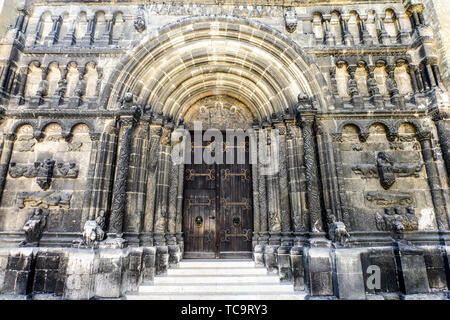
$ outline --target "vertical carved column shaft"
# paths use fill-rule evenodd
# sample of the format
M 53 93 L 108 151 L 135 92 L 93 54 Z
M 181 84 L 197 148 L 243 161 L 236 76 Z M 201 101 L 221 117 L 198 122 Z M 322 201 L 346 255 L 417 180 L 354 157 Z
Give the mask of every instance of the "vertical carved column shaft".
M 111 213 L 109 221 L 109 233 L 120 234 L 123 232 L 123 221 L 126 208 L 126 193 L 129 169 L 130 153 L 130 148 L 134 119 L 132 118 L 124 118 L 120 119 L 123 130 L 121 140 L 119 156 L 117 163 L 117 173 L 114 185 L 113 194 L 113 200 Z
M 111 128 L 110 132 L 103 132 L 99 148 L 99 154 L 94 176 L 93 189 L 93 194 L 91 198 L 91 202 L 89 208 L 89 217 L 93 219 L 95 217 L 97 210 L 104 209 L 102 210 L 107 210 L 108 196 L 111 188 L 113 177 L 113 171 L 115 160 L 115 151 L 117 148 L 118 137 L 116 128 Z
M 415 94 L 419 93 L 419 89 L 415 73 L 414 68 L 413 66 L 408 66 L 408 72 L 411 80 L 411 84 L 413 89 L 414 94 Z
M 158 172 L 156 186 L 156 192 L 154 228 L 154 236 L 157 245 L 166 245 L 164 237 L 167 229 L 167 225 L 168 209 L 167 211 L 169 188 L 169 181 L 171 169 L 170 150 L 170 130 L 166 128 L 163 128 L 163 132 L 160 143 L 160 150 L 158 164 Z
M 184 175 L 184 163 L 178 166 L 178 186 L 176 216 L 176 226 L 175 231 L 177 235 L 177 243 L 183 243 L 182 230 L 182 211 L 183 207 Z
M 422 151 L 423 160 L 424 160 L 430 189 L 432 197 L 435 212 L 437 225 L 439 230 L 447 230 L 448 226 L 446 223 L 446 207 L 444 199 L 442 192 L 443 192 L 440 180 L 438 171 L 435 163 L 433 159 L 433 153 L 431 139 L 433 134 L 429 131 L 422 131 L 417 133 L 417 137 L 420 142 Z
M 270 239 L 275 242 L 279 240 L 279 236 L 281 229 L 280 200 L 278 172 L 272 168 L 271 168 L 266 177 L 267 183 L 268 212 L 269 225 Z M 270 131 L 267 133 L 269 134 L 268 153 L 272 161 L 278 161 L 278 154 L 272 154 L 273 148 L 272 144 L 277 144 L 277 141 L 271 141 L 272 137 L 277 137 Z
M 157 126 L 151 128 L 150 140 L 149 156 L 147 165 L 146 196 L 145 212 L 144 223 L 144 232 L 153 232 L 154 222 L 155 202 L 156 188 L 157 168 L 159 156 L 160 148 L 160 138 L 162 131 L 161 127 Z
M 249 144 L 250 162 L 252 166 L 252 177 L 253 199 L 253 210 L 254 220 L 253 237 L 254 239 L 253 244 L 255 245 L 257 238 L 258 240 L 261 224 L 260 210 L 259 199 L 259 191 L 258 166 L 255 160 L 257 160 L 257 154 L 258 142 L 257 133 L 254 129 L 251 133 Z
M 91 136 L 91 149 L 87 180 L 86 189 L 83 200 L 82 217 L 82 225 L 87 220 L 93 220 L 95 217 L 95 215 L 91 217 L 89 213 L 90 212 L 91 198 L 93 195 L 94 190 L 94 185 L 95 173 L 98 163 L 97 159 L 99 151 L 99 143 L 100 133 L 94 133 L 89 136 Z
M 259 195 L 260 217 L 260 243 L 264 244 L 267 240 L 268 228 L 268 216 L 267 199 L 266 178 L 263 165 L 259 155 L 258 160 L 259 161 L 258 168 L 258 185 Z M 259 141 L 258 148 L 267 148 L 267 144 L 263 144 L 263 141 Z M 262 134 L 266 134 L 265 130 L 261 128 Z
M 304 231 L 302 224 L 302 204 L 300 182 L 300 168 L 301 164 L 298 162 L 300 161 L 298 151 L 299 146 L 297 143 L 299 132 L 299 128 L 292 124 L 287 126 L 287 161 L 289 180 L 289 191 L 291 210 L 291 219 L 293 227 L 293 231 L 297 232 Z
M 2 197 L 3 193 L 10 162 L 13 148 L 16 137 L 14 133 L 9 135 L 5 135 L 4 137 L 4 141 L 3 148 L 0 159 L 0 202 Z
M 447 172 L 447 177 L 450 177 L 450 160 L 449 149 L 450 145 L 448 140 L 448 133 L 450 130 L 450 128 L 447 128 L 447 124 L 446 122 L 448 117 L 446 113 L 438 112 L 433 116 L 434 123 L 435 122 L 439 138 L 439 142 L 441 147 L 442 153 L 446 168 Z
M 174 165 L 173 162 L 171 166 L 170 177 L 169 197 L 168 210 L 168 228 L 169 236 L 175 237 L 176 222 L 177 208 L 177 201 L 178 191 L 179 181 L 178 183 L 179 175 L 179 165 Z
M 302 128 L 304 147 L 304 162 L 306 173 L 307 197 L 308 210 L 310 218 L 310 231 L 315 232 L 319 232 L 323 231 L 323 224 L 321 214 L 321 210 L 319 186 L 319 181 L 316 156 L 315 151 L 315 146 L 313 134 L 313 130 L 314 118 L 311 116 L 302 117 L 300 124 Z
M 279 166 L 279 182 L 280 210 L 281 226 L 281 230 L 287 237 L 291 231 L 290 208 L 289 197 L 289 193 L 287 173 L 286 152 L 286 126 L 283 124 L 275 126 L 278 130 L 279 136 L 279 152 L 278 156 Z

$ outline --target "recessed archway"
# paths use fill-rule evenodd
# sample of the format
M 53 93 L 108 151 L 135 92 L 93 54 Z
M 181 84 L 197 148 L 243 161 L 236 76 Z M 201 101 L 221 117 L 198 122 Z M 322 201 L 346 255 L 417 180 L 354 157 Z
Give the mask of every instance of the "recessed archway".
M 260 119 L 296 106 L 298 93 L 303 93 L 313 98 L 318 108 L 324 111 L 333 108 L 325 80 L 317 67 L 299 47 L 281 33 L 263 24 L 230 17 L 196 17 L 182 20 L 159 30 L 143 41 L 135 50 L 125 57 L 110 78 L 109 83 L 104 91 L 103 103 L 107 109 L 117 108 L 117 103 L 126 92 L 133 92 L 138 103 L 149 106 L 155 111 L 178 118 L 182 117 L 188 107 L 192 105 L 201 97 L 225 94 L 236 97 L 246 105 L 254 107 L 255 117 Z

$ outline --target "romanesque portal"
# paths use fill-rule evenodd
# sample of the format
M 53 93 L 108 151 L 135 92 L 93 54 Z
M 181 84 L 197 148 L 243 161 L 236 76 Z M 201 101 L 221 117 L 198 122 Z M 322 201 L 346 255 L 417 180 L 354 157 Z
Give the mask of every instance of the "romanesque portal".
M 114 4 L 85 1 L 54 1 L 34 0 L 19 8 L 16 22 L 1 43 L 0 64 L 1 121 L 0 194 L 0 276 L 0 293 L 15 296 L 51 295 L 71 299 L 119 297 L 177 265 L 182 258 L 249 258 L 312 296 L 350 298 L 401 296 L 447 292 L 449 283 L 448 242 L 449 233 L 448 154 L 448 99 L 437 59 L 431 30 L 426 24 L 423 5 L 415 1 L 390 1 L 342 5 L 342 13 L 327 1 L 318 1 L 317 6 L 273 2 L 250 5 L 226 2 L 198 4 L 133 1 Z M 192 159 L 196 151 L 242 151 L 244 163 L 176 162 L 174 149 Z M 186 143 L 176 132 L 195 132 L 195 123 L 202 123 L 201 135 L 213 128 L 222 134 L 231 129 L 247 132 L 245 139 L 235 143 L 213 139 Z M 251 162 L 252 142 L 272 160 Z M 379 288 L 366 285 L 372 270 L 380 270 L 383 275 Z

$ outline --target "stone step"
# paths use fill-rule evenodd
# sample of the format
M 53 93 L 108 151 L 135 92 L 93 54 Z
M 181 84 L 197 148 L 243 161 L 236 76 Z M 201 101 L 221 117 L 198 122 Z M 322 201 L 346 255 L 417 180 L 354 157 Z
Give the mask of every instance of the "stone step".
M 128 294 L 126 297 L 127 300 L 304 300 L 307 294 L 303 292 L 297 292 L 288 294 L 286 293 L 273 292 L 270 294 L 261 294 L 250 292 L 251 293 L 215 294 L 152 294 L 148 293 L 132 294 Z
M 260 268 L 250 267 L 246 268 L 240 267 L 218 268 L 192 268 L 185 267 L 181 268 L 168 269 L 167 276 L 178 275 L 190 276 L 199 275 L 199 276 L 204 275 L 267 275 L 267 270 L 264 268 Z
M 179 268 L 185 268 L 183 267 L 192 268 L 218 268 L 216 267 L 223 268 L 234 267 L 251 268 L 255 267 L 254 261 L 250 260 L 220 260 L 202 259 L 194 260 L 182 260 L 179 265 Z
M 278 284 L 280 283 L 278 275 L 211 275 L 193 276 L 173 275 L 169 277 L 155 277 L 154 281 L 154 285 L 165 284 L 200 284 L 223 283 L 245 283 L 274 284 Z
M 181 286 L 178 284 L 165 284 L 149 286 L 140 286 L 139 293 L 161 293 L 168 294 L 191 293 L 207 294 L 214 293 L 230 293 L 239 294 L 243 292 L 257 294 L 257 295 L 266 294 L 273 294 L 274 292 L 281 293 L 294 293 L 293 284 L 283 285 L 285 284 L 263 284 L 253 283 L 231 284 L 220 284 L 185 284 Z

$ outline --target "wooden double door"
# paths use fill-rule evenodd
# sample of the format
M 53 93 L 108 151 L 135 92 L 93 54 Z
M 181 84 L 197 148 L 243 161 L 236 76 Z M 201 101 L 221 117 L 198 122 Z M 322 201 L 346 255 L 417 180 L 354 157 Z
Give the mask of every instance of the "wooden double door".
M 224 142 L 223 151 L 234 148 L 234 161 L 225 161 L 225 151 L 223 164 L 208 164 L 204 163 L 194 164 L 194 155 L 196 148 L 204 150 L 209 144 L 205 141 L 201 147 L 191 144 L 190 151 L 191 164 L 185 164 L 184 185 L 183 226 L 184 236 L 184 258 L 250 258 L 252 250 L 252 232 L 253 224 L 251 167 L 249 163 L 248 142 L 241 145 L 227 146 Z M 245 163 L 238 164 L 238 149 L 244 151 Z

